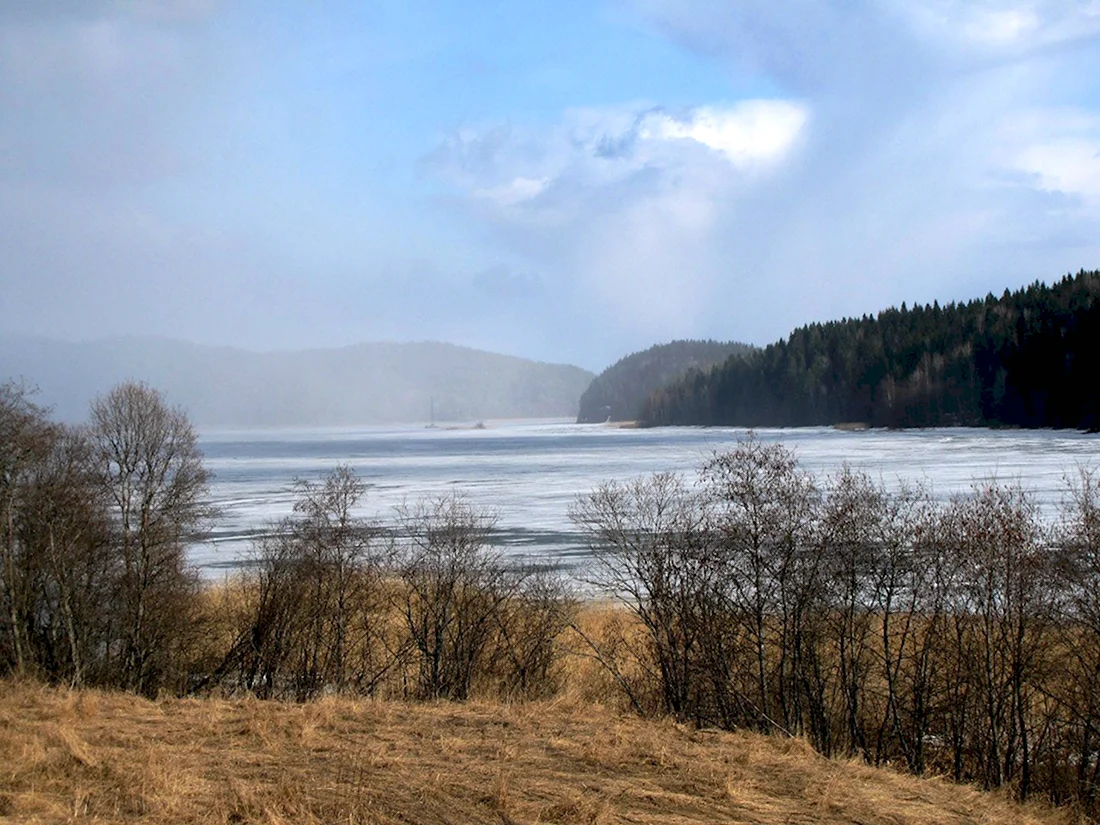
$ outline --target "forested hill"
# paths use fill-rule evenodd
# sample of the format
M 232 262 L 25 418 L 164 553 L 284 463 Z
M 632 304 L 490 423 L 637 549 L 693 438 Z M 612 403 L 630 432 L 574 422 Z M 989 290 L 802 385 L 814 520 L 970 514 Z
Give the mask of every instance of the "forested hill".
M 434 404 L 435 420 L 470 423 L 490 418 L 575 416 L 578 397 L 592 379 L 592 373 L 574 366 L 548 364 L 441 343 L 366 343 L 341 348 L 259 353 L 224 347 L 208 347 L 159 337 L 127 337 L 77 344 L 30 338 L 0 340 L 0 381 L 23 378 L 40 388 L 39 403 L 53 407 L 57 417 L 74 422 L 85 419 L 90 400 L 122 380 L 142 380 L 164 391 L 171 403 L 181 405 L 195 423 L 202 425 L 279 426 L 351 425 L 389 422 L 428 423 Z
M 626 356 L 597 376 L 581 397 L 578 423 L 590 423 L 633 420 L 638 418 L 645 400 L 656 390 L 676 381 L 693 369 L 707 369 L 723 362 L 732 355 L 742 355 L 752 351 L 752 347 L 742 343 L 690 340 L 678 340 Z
M 873 426 L 907 427 L 960 425 L 1082 428 L 1095 430 L 1100 424 L 1100 272 L 1081 272 L 1048 286 L 1038 282 L 1020 290 L 960 304 L 902 307 L 869 316 L 801 327 L 786 338 L 744 359 L 731 359 L 708 373 L 698 372 L 650 396 L 643 408 L 642 423 L 759 426 L 808 426 L 862 421 Z

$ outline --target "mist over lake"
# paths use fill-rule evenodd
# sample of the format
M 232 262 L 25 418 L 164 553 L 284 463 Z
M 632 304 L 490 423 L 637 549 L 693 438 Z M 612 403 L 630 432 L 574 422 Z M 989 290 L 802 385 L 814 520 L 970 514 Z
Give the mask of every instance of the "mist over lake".
M 736 428 L 625 429 L 603 425 L 577 425 L 565 419 L 489 422 L 485 429 L 425 428 L 419 425 L 327 428 L 206 429 L 199 434 L 207 468 L 214 473 L 211 495 L 221 512 L 208 539 L 191 547 L 191 557 L 207 578 L 217 578 L 247 559 L 253 538 L 292 511 L 294 479 L 314 480 L 338 464 L 349 464 L 369 487 L 359 512 L 386 524 L 403 502 L 456 494 L 498 515 L 495 543 L 507 555 L 544 557 L 576 570 L 587 555 L 583 540 L 567 517 L 571 503 L 606 480 L 623 480 L 660 471 L 675 471 L 693 479 L 696 469 L 716 451 L 728 450 L 747 430 Z M 1078 466 L 1100 466 L 1100 437 L 1074 431 L 951 429 L 847 432 L 829 428 L 757 429 L 761 441 L 779 441 L 793 449 L 802 467 L 820 476 L 838 470 L 845 462 L 894 488 L 904 481 L 925 482 L 937 499 L 947 499 L 981 480 L 1019 481 L 1051 517 Z

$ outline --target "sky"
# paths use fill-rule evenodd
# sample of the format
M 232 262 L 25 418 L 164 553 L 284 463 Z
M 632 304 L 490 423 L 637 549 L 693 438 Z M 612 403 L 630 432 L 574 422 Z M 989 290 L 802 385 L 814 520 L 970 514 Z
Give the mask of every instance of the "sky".
M 229 0 L 0 0 L 0 334 L 79 340 L 150 334 L 258 350 L 340 346 L 363 341 L 443 341 L 599 370 L 632 351 L 680 337 L 768 343 L 801 324 L 869 313 L 900 303 L 966 300 L 1100 264 L 1100 0 L 560 0 L 556 2 Z

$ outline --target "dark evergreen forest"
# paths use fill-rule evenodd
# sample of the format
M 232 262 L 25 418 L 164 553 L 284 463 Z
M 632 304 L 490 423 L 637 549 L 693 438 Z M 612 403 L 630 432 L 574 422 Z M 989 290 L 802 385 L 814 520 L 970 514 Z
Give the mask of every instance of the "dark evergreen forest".
M 1097 429 L 1100 425 L 1100 271 L 1080 271 L 1049 286 L 1037 281 L 1025 288 L 960 304 L 901 306 L 872 315 L 800 327 L 783 340 L 742 358 L 732 358 L 708 371 L 694 370 L 677 382 L 653 393 L 643 406 L 641 421 L 649 425 L 815 426 L 851 422 L 890 427 L 957 426 L 1004 426 Z

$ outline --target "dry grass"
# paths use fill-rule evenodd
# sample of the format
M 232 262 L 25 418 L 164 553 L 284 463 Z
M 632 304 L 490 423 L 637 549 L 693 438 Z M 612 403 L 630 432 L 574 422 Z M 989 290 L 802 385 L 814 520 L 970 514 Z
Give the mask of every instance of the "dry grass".
M 327 699 L 305 705 L 214 699 L 147 701 L 125 694 L 53 690 L 36 685 L 0 682 L 0 818 L 11 822 L 426 823 L 845 823 L 920 825 L 927 823 L 1064 823 L 1058 812 L 1019 806 L 1003 798 L 938 780 L 925 780 L 820 757 L 801 741 L 695 730 L 668 722 L 653 722 L 577 702 L 451 705 Z

